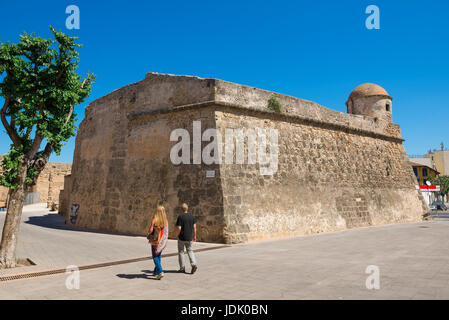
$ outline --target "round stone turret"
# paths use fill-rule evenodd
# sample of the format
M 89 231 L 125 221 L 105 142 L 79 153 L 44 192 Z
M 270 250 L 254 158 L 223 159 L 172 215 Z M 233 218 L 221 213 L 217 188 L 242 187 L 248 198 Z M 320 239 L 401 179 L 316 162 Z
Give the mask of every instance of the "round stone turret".
M 370 116 L 379 119 L 386 120 L 392 122 L 392 97 L 387 93 L 385 89 L 378 85 L 370 83 L 365 83 L 355 88 L 350 95 L 346 103 L 348 113 Z

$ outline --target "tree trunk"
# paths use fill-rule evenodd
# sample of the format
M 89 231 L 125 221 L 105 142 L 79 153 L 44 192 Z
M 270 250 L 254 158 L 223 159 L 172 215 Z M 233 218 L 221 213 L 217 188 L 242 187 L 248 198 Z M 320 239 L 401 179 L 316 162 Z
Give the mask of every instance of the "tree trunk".
M 27 171 L 27 167 L 26 163 L 21 163 L 18 179 L 19 186 L 14 189 L 10 189 L 9 194 L 9 203 L 5 219 L 0 246 L 0 268 L 12 268 L 16 266 L 16 251 L 23 207 L 26 195 L 26 187 L 25 182 Z

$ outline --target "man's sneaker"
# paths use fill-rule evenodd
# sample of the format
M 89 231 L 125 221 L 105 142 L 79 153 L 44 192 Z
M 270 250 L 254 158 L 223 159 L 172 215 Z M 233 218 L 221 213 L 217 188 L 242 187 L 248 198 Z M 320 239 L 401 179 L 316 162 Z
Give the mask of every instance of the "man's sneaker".
M 197 265 L 193 265 L 192 267 L 191 274 L 194 274 L 197 270 L 198 269 Z
M 164 277 L 164 273 L 159 273 L 161 274 L 157 275 L 156 279 L 159 280 L 160 280 Z
M 180 268 L 178 271 L 178 273 L 185 273 L 185 268 Z

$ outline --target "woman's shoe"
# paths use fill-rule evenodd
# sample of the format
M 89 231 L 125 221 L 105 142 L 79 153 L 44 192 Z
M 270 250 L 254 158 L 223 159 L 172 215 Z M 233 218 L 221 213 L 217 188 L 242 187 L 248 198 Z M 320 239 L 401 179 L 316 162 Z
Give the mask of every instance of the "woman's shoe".
M 160 280 L 164 277 L 164 273 L 159 273 L 161 274 L 157 275 L 156 279 L 159 280 Z

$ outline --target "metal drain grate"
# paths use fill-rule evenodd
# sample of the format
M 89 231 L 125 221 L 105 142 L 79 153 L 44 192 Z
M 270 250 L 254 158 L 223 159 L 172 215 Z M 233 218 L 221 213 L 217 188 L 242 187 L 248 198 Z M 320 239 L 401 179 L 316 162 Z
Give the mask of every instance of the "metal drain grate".
M 40 277 L 51 275 L 66 273 L 65 267 L 60 269 L 56 269 L 43 271 L 38 271 L 34 272 L 11 275 L 6 275 L 0 276 L 0 282 L 12 281 L 15 280 Z M 132 263 L 144 261 L 148 260 L 152 260 L 152 256 L 147 256 L 149 257 L 144 257 L 114 261 L 102 263 L 80 266 L 78 267 L 80 271 L 85 270 L 94 269 L 111 266 Z M 194 250 L 194 252 L 201 252 L 213 250 L 230 247 L 232 247 L 228 245 L 224 245 L 222 246 L 212 247 Z M 167 254 L 161 256 L 163 257 L 168 257 L 177 256 L 177 253 L 171 253 Z

